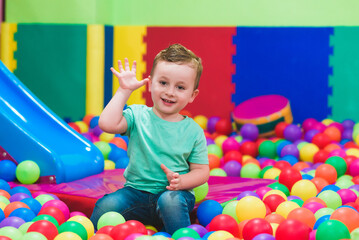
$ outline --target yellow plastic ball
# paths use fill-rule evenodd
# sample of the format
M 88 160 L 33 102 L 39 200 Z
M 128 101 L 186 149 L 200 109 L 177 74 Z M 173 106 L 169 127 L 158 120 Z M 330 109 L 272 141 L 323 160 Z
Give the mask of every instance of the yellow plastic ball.
M 274 236 L 276 236 L 276 232 L 279 225 L 278 223 L 270 223 L 271 227 L 272 227 L 273 235 Z
M 271 190 L 270 190 L 263 196 L 263 200 L 268 196 L 274 194 L 280 195 L 282 197 L 286 200 L 287 200 L 287 197 L 285 193 L 279 190 L 275 189 Z
M 253 159 L 253 157 L 249 155 L 243 155 L 242 158 L 242 164 L 243 166 L 245 162 L 250 159 Z
M 306 143 L 299 151 L 300 155 L 300 159 L 303 161 L 308 162 L 313 162 L 313 158 L 314 156 L 319 150 L 318 146 L 312 143 Z
M 221 148 L 222 148 L 223 143 L 228 137 L 224 135 L 221 135 L 217 136 L 214 140 L 215 144 Z
M 89 128 L 89 127 L 85 122 L 81 121 L 76 121 L 75 123 L 80 129 L 81 133 L 85 133 L 88 132 Z
M 281 171 L 280 169 L 274 167 L 272 168 L 271 168 L 266 171 L 265 172 L 263 176 L 263 179 L 275 179 L 280 175 Z
M 318 191 L 314 183 L 309 180 L 305 179 L 295 182 L 291 190 L 291 195 L 300 197 L 303 201 L 306 201 L 308 199 L 317 195 Z
M 324 125 L 328 126 L 335 121 L 331 119 L 324 119 L 321 121 Z
M 7 204 L 1 201 L 0 202 L 0 207 L 3 211 L 7 205 Z
M 225 240 L 230 238 L 234 238 L 234 236 L 230 233 L 226 231 L 222 230 L 218 230 L 220 231 L 216 231 L 209 236 L 208 239 L 209 240 Z
M 73 232 L 63 232 L 59 234 L 53 239 L 56 240 L 82 240 L 80 236 Z
M 154 226 L 150 225 L 145 225 L 146 229 L 153 230 L 151 231 L 158 232 L 158 231 Z
M 286 201 L 281 203 L 280 203 L 276 209 L 276 213 L 282 216 L 286 219 L 289 213 L 293 210 L 300 207 L 296 202 L 290 201 Z
M 114 138 L 115 134 L 112 134 L 104 132 L 102 133 L 101 133 L 99 137 L 100 141 L 109 142 Z
M 111 170 L 115 169 L 115 162 L 114 162 L 110 160 L 105 160 L 105 162 L 104 169 L 107 170 Z
M 239 200 L 236 207 L 236 211 L 237 217 L 240 222 L 244 220 L 256 218 L 264 218 L 266 215 L 266 208 L 264 203 L 258 197 L 250 196 L 245 196 Z
M 354 156 L 358 158 L 359 158 L 359 149 L 354 148 L 350 148 L 346 150 L 346 154 L 349 156 Z
M 94 235 L 95 230 L 92 221 L 88 218 L 84 216 L 77 215 L 72 217 L 67 221 L 74 221 L 80 223 L 86 230 L 88 238 L 89 238 Z
M 203 129 L 205 130 L 207 128 L 208 118 L 202 115 L 198 115 L 194 117 L 194 121 Z

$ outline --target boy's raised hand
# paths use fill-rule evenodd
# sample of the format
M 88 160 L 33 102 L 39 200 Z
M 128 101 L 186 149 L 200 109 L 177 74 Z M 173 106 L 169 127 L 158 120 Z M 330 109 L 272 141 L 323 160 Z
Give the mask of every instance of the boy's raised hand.
M 163 170 L 167 177 L 169 184 L 170 185 L 165 188 L 172 191 L 181 190 L 180 185 L 181 185 L 180 176 L 178 173 L 174 172 L 169 169 L 163 164 L 161 164 L 161 169 Z
M 132 66 L 132 70 L 130 69 L 129 62 L 127 58 L 125 58 L 124 69 L 122 63 L 119 59 L 118 62 L 119 72 L 117 71 L 112 67 L 111 68 L 112 73 L 119 79 L 120 88 L 125 89 L 127 89 L 133 91 L 141 87 L 146 84 L 149 80 L 149 78 L 146 78 L 140 81 L 137 80 L 136 75 L 136 61 L 134 61 Z

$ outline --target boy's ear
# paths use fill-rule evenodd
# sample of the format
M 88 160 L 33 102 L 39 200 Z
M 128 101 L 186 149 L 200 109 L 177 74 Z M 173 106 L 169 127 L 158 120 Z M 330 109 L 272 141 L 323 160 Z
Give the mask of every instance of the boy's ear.
M 152 81 L 151 76 L 148 76 L 149 81 L 148 82 L 148 91 L 151 92 Z
M 199 90 L 197 89 L 193 91 L 191 98 L 189 102 L 190 103 L 192 103 L 197 96 L 198 96 L 199 92 Z

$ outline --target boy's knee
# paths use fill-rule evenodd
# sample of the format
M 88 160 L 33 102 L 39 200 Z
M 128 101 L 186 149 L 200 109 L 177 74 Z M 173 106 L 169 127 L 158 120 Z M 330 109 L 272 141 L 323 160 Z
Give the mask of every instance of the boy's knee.
M 191 208 L 191 199 L 188 199 L 188 196 L 181 191 L 166 191 L 159 197 L 158 202 L 158 206 L 160 209 L 164 207 L 168 208 L 177 207 L 182 206 L 180 207 L 186 206 L 189 208 Z

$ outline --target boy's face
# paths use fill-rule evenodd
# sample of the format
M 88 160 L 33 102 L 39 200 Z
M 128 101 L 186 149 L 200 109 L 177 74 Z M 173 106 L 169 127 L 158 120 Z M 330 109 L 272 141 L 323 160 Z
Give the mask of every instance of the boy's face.
M 178 121 L 184 119 L 179 115 L 179 111 L 183 109 L 187 104 L 192 102 L 199 93 L 198 89 L 194 90 L 196 70 L 186 63 L 180 64 L 163 61 L 159 61 L 149 82 L 149 90 L 151 93 L 152 99 L 154 104 L 153 109 L 156 115 L 167 121 Z

